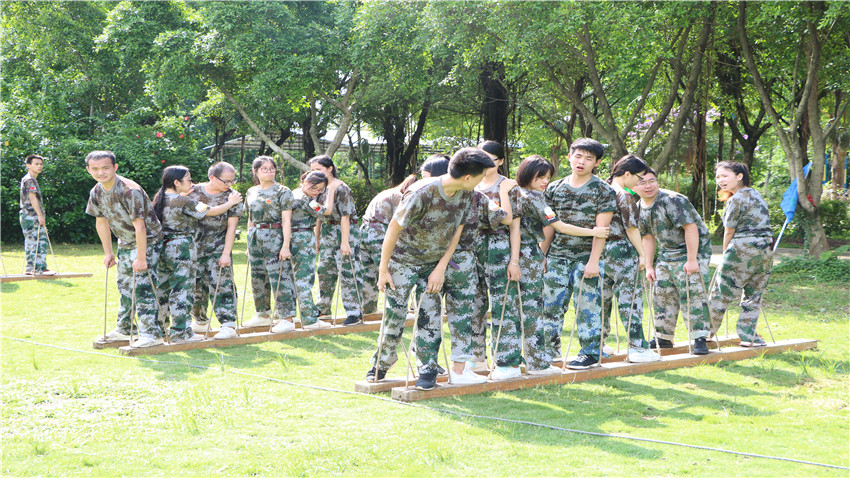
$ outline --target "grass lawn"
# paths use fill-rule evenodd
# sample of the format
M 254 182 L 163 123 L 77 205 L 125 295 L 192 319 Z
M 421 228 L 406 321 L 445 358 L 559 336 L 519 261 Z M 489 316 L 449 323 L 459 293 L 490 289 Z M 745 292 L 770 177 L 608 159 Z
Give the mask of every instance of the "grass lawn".
M 47 257 L 51 269 L 68 272 L 94 272 L 94 278 L 2 283 L 2 474 L 8 476 L 53 475 L 137 476 L 340 475 L 581 476 L 585 475 L 756 476 L 850 476 L 845 470 L 618 438 L 597 437 L 528 425 L 442 413 L 436 409 L 534 422 L 569 429 L 626 435 L 850 467 L 850 420 L 848 327 L 850 284 L 800 284 L 775 278 L 766 297 L 766 309 L 776 339 L 808 338 L 821 340 L 819 350 L 567 385 L 428 401 L 409 406 L 391 401 L 388 394 L 370 396 L 347 393 L 366 372 L 378 333 L 332 336 L 136 358 L 121 358 L 116 350 L 92 351 L 91 341 L 103 331 L 104 271 L 100 246 L 55 246 L 57 258 Z M 1 255 L 8 273 L 19 273 L 24 259 L 21 246 L 5 244 Z M 113 328 L 118 299 L 113 268 L 110 274 L 109 327 Z M 240 295 L 245 275 L 245 255 L 234 257 Z M 250 299 L 245 314 L 254 313 Z M 234 250 L 245 251 L 244 240 Z

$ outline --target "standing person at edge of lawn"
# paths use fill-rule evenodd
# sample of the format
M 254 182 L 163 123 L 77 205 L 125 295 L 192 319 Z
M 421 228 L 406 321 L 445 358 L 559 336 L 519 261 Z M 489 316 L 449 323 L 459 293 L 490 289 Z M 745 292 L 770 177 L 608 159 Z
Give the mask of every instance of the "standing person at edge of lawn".
M 519 281 L 521 273 L 519 265 L 520 229 L 519 220 L 520 214 L 519 191 L 515 181 L 499 174 L 498 168 L 505 163 L 505 154 L 503 146 L 496 141 L 485 141 L 476 147 L 484 152 L 494 161 L 494 166 L 487 170 L 484 178 L 476 188 L 507 213 L 508 226 L 491 227 L 486 221 L 479 225 L 480 240 L 477 245 L 476 252 L 481 280 L 476 295 L 481 300 L 487 300 L 489 291 L 489 302 L 491 314 L 491 339 L 498 335 L 499 321 L 504 317 L 503 333 L 505 333 L 505 325 L 518 324 L 517 290 L 515 286 L 505 288 L 509 281 Z M 496 366 L 491 376 L 494 381 L 516 377 L 521 373 L 518 364 L 512 366 L 495 356 Z M 486 322 L 487 306 L 485 301 L 478 309 L 480 316 L 475 319 L 475 323 Z M 496 342 L 493 338 L 492 342 L 495 352 Z
M 252 162 L 253 180 L 255 185 L 247 191 L 247 208 L 249 213 L 248 230 L 248 252 L 251 269 L 251 281 L 256 313 L 255 317 L 243 323 L 243 327 L 255 327 L 271 325 L 273 321 L 277 321 L 271 332 L 280 333 L 294 330 L 293 318 L 295 314 L 294 285 L 292 280 L 291 257 L 291 218 L 294 198 L 291 190 L 275 180 L 278 169 L 273 159 L 267 156 L 259 156 Z M 272 294 L 274 294 L 274 313 L 272 313 Z
M 601 293 L 601 277 L 604 273 L 604 261 L 602 257 L 606 240 L 602 237 L 587 238 L 559 233 L 555 231 L 545 231 L 546 237 L 542 248 L 547 254 L 546 271 L 544 277 L 544 336 L 547 342 L 545 348 L 550 360 L 561 355 L 561 331 L 573 291 L 581 291 L 573 299 L 577 312 L 577 332 L 580 348 L 577 358 L 567 365 L 572 369 L 586 369 L 600 362 L 602 353 L 600 349 L 602 300 Z M 617 208 L 615 191 L 593 173 L 604 155 L 604 146 L 591 138 L 579 138 L 570 145 L 569 158 L 571 175 L 548 184 L 544 194 L 546 202 L 557 216 L 566 219 L 575 226 L 585 228 L 608 227 Z
M 212 306 L 217 319 L 222 326 L 215 338 L 223 339 L 235 336 L 237 312 L 237 298 L 232 265 L 232 252 L 239 220 L 245 210 L 244 204 L 240 203 L 228 209 L 226 214 L 215 216 L 205 216 L 198 221 L 194 239 L 197 252 L 196 275 L 192 313 L 192 327 L 195 332 L 204 333 L 208 329 L 207 304 L 212 296 L 216 302 Z M 236 169 L 227 162 L 218 162 L 208 167 L 208 182 L 195 185 L 188 196 L 198 202 L 214 207 L 225 204 L 233 192 L 231 187 L 236 179 Z
M 326 190 L 329 181 L 323 172 L 311 171 L 302 175 L 300 187 L 293 191 L 294 200 L 291 219 L 292 237 L 293 265 L 295 269 L 296 290 L 300 312 L 301 322 L 304 329 L 309 330 L 333 327 L 330 323 L 318 320 L 321 314 L 313 299 L 312 290 L 315 280 L 315 271 L 316 255 L 315 248 L 317 240 L 315 229 L 316 220 L 327 214 L 327 208 L 315 199 Z M 335 188 L 328 191 L 326 201 L 332 203 L 335 192 Z
M 162 172 L 162 186 L 154 196 L 153 209 L 162 226 L 164 236 L 161 255 L 158 265 L 160 310 L 169 312 L 171 318 L 170 339 L 174 342 L 192 342 L 203 341 L 203 336 L 195 335 L 192 328 L 187 326 L 193 305 L 196 274 L 197 249 L 193 238 L 198 226 L 198 220 L 204 217 L 222 215 L 232 207 L 241 204 L 242 196 L 237 191 L 230 194 L 226 203 L 213 207 L 187 196 L 193 189 L 190 171 L 185 166 L 168 166 Z M 235 324 L 230 326 L 235 336 Z M 221 338 L 218 333 L 214 338 Z
M 481 151 L 473 148 L 463 148 L 454 154 L 450 163 L 450 174 L 418 182 L 406 195 L 394 214 L 382 247 L 378 286 L 380 291 L 386 294 L 386 307 L 376 353 L 371 358 L 371 368 L 365 378 L 370 381 L 383 379 L 387 371 L 397 360 L 397 347 L 402 335 L 405 320 L 408 297 L 414 286 L 428 294 L 439 293 L 444 281 L 446 269 L 460 238 L 471 202 L 473 189 L 483 178 L 485 169 L 493 166 L 492 160 Z M 441 342 L 441 316 L 439 307 L 431 307 L 426 312 L 427 323 L 418 323 L 415 340 L 417 357 L 421 363 L 416 388 L 422 390 L 430 390 L 436 386 L 438 352 Z M 430 304 L 440 304 L 433 300 Z
M 608 227 L 595 227 L 591 228 L 579 227 L 561 221 L 546 201 L 543 195 L 555 170 L 554 166 L 546 159 L 538 155 L 532 155 L 522 161 L 517 171 L 517 182 L 520 187 L 522 208 L 521 227 L 520 265 L 523 288 L 522 292 L 526 346 L 529 374 L 534 375 L 542 375 L 560 372 L 558 368 L 551 367 L 546 349 L 547 339 L 545 334 L 543 317 L 544 303 L 543 295 L 544 283 L 545 256 L 540 244 L 544 242 L 548 232 L 551 237 L 553 231 L 574 236 L 606 238 L 609 233 Z M 519 323 L 510 328 L 512 333 L 506 338 L 506 331 L 502 331 L 501 350 L 513 357 L 513 362 L 518 362 L 521 345 Z
M 332 159 L 324 154 L 310 158 L 307 162 L 312 170 L 324 173 L 329 179 L 328 189 L 335 187 L 336 191 L 333 203 L 326 202 L 325 194 L 319 196 L 317 201 L 324 204 L 328 211 L 322 219 L 317 221 L 317 235 L 320 239 L 317 272 L 319 284 L 319 301 L 318 306 L 323 315 L 331 316 L 332 298 L 336 288 L 337 276 L 341 277 L 339 287 L 343 306 L 347 317 L 343 325 L 355 325 L 362 322 L 361 295 L 355 276 L 359 274 L 359 266 L 357 262 L 358 242 L 356 223 L 356 210 L 353 195 L 349 186 L 338 179 L 338 172 Z
M 378 193 L 370 202 L 364 214 L 360 228 L 359 263 L 362 271 L 360 279 L 363 309 L 364 313 L 378 312 L 378 291 L 377 287 L 378 271 L 382 244 L 389 224 L 395 211 L 407 190 L 416 180 L 416 175 L 410 175 L 397 186 Z
M 32 154 L 26 157 L 25 162 L 28 172 L 20 181 L 19 220 L 24 236 L 26 262 L 25 275 L 56 275 L 54 271 L 48 270 L 46 260 L 48 245 L 46 222 L 43 208 L 44 204 L 37 178 L 43 170 L 44 161 L 41 156 Z
M 732 193 L 732 197 L 726 200 L 723 215 L 724 231 L 722 260 L 717 270 L 717 277 L 710 293 L 711 333 L 716 335 L 729 305 L 744 294 L 740 302 L 742 310 L 737 321 L 737 333 L 741 340 L 740 345 L 757 347 L 766 345 L 765 341 L 755 332 L 761 306 L 761 297 L 767 285 L 773 264 L 772 237 L 768 206 L 758 191 L 750 187 L 750 174 L 746 164 L 725 160 L 715 166 L 717 184 L 721 189 Z
M 104 251 L 104 263 L 107 268 L 117 265 L 117 281 L 120 298 L 120 303 L 116 328 L 104 336 L 105 341 L 129 340 L 133 314 L 139 315 L 139 338 L 130 347 L 142 348 L 161 344 L 164 332 L 159 314 L 158 300 L 153 290 L 157 283 L 157 265 L 160 257 L 162 233 L 161 225 L 153 210 L 151 201 L 143 189 L 135 182 L 118 175 L 115 155 L 110 151 L 92 151 L 85 157 L 86 169 L 98 183 L 91 189 L 86 209 L 86 213 L 96 218 L 96 229 Z M 113 252 L 111 233 L 118 237 L 117 257 Z M 135 311 L 131 310 L 135 299 Z
M 659 188 L 656 172 L 648 167 L 635 189 L 640 197 L 640 221 L 639 225 L 646 257 L 646 276 L 649 281 L 655 282 L 654 307 L 656 315 L 654 321 L 659 348 L 672 348 L 680 308 L 686 308 L 688 295 L 690 299 L 690 309 L 687 313 L 690 327 L 688 340 L 694 340 L 693 353 L 697 355 L 708 354 L 706 339 L 710 334 L 710 324 L 707 300 L 704 294 L 704 284 L 708 276 L 711 252 L 709 232 L 700 216 L 685 196 L 675 192 Z M 653 263 L 657 247 L 658 253 L 657 265 Z M 650 348 L 656 348 L 655 338 L 650 343 Z M 702 287 L 695 281 L 703 281 Z M 690 278 L 696 274 L 696 280 Z
M 633 189 L 648 167 L 643 160 L 631 154 L 619 159 L 613 166 L 611 175 L 607 181 L 617 193 L 617 209 L 610 224 L 611 233 L 606 242 L 604 252 L 606 268 L 603 278 L 603 304 L 605 320 L 603 324 L 603 337 L 607 337 L 610 330 L 610 321 L 613 298 L 616 294 L 619 316 L 627 333 L 629 345 L 628 361 L 635 363 L 651 362 L 660 360 L 660 356 L 647 348 L 649 344 L 645 339 L 643 329 L 643 289 L 640 274 L 646 263 L 646 258 L 639 228 L 640 210 L 636 201 L 626 189 Z

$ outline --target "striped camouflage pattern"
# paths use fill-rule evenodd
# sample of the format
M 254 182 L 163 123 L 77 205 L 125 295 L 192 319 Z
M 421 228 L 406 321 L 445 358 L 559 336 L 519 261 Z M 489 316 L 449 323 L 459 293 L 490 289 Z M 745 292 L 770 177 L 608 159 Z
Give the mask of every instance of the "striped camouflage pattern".
M 160 222 L 154 212 L 150 198 L 138 184 L 121 176 L 116 176 L 115 183 L 110 191 L 105 191 L 102 185 L 98 183 L 91 189 L 85 213 L 95 217 L 105 217 L 109 222 L 110 231 L 118 238 L 118 248 L 131 248 L 136 246 L 135 231 L 132 220 L 141 217 L 145 222 L 148 245 L 158 242 L 162 239 L 162 230 Z
M 568 223 L 580 227 L 592 229 L 596 226 L 596 218 L 599 214 L 617 211 L 616 194 L 612 187 L 594 175 L 588 182 L 578 188 L 574 188 L 569 185 L 569 177 L 560 179 L 549 184 L 544 193 L 547 204 L 552 208 L 556 216 Z M 588 262 L 593 242 L 593 237 L 584 237 L 562 234 L 556 231 L 548 252 L 549 257 L 557 257 L 573 261 Z
M 640 217 L 639 228 L 642 235 L 652 234 L 656 239 L 658 260 L 675 261 L 686 260 L 687 254 L 683 225 L 693 223 L 698 226 L 699 240 L 698 258 L 710 257 L 711 251 L 709 231 L 694 207 L 684 195 L 661 188 L 652 205 L 647 206 L 640 202 Z

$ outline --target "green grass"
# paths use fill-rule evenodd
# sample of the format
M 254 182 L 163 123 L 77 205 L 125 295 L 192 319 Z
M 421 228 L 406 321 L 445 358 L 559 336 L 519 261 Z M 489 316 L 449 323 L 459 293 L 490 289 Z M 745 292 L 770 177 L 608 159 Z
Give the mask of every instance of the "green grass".
M 2 284 L 2 470 L 6 476 L 57 475 L 262 476 L 339 475 L 483 475 L 488 476 L 541 475 L 849 476 L 847 471 L 615 438 L 596 437 L 524 425 L 452 415 L 363 396 L 322 391 L 234 373 L 241 372 L 350 392 L 365 372 L 378 333 L 322 337 L 154 356 L 141 360 L 118 357 L 116 350 L 101 351 L 106 355 L 89 354 L 92 339 L 102 332 L 104 273 L 100 247 L 55 245 L 58 263 L 48 262 L 57 271 L 94 272 L 94 278 Z M 786 284 L 778 280 L 766 297 L 767 312 L 776 339 L 819 338 L 820 350 L 758 357 L 754 359 L 582 383 L 420 402 L 427 407 L 528 421 L 572 429 L 619 434 L 839 465 L 850 466 L 848 317 L 848 284 Z M 23 251 L 6 244 L 2 256 L 6 269 L 21 268 Z M 109 290 L 109 327 L 113 325 L 118 296 L 113 283 Z M 240 295 L 245 274 L 245 256 L 235 255 Z M 17 338 L 78 350 L 72 351 L 11 340 Z M 249 299 L 246 314 L 254 313 Z

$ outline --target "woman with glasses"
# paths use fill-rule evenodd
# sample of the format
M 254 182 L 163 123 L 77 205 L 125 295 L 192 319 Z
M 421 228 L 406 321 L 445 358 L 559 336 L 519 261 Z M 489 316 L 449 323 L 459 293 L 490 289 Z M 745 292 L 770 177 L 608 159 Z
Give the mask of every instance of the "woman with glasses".
M 162 226 L 164 238 L 162 251 L 157 267 L 159 284 L 158 297 L 162 310 L 167 308 L 171 317 L 170 338 L 172 342 L 192 342 L 204 340 L 200 335 L 195 335 L 191 327 L 187 327 L 194 301 L 196 250 L 194 236 L 199 220 L 207 216 L 216 216 L 226 213 L 231 207 L 241 204 L 242 197 L 240 193 L 234 192 L 229 195 L 226 203 L 213 207 L 187 196 L 194 188 L 189 170 L 183 166 L 169 166 L 164 169 L 162 175 L 162 185 L 153 199 L 153 209 Z
M 294 330 L 293 318 L 295 314 L 294 284 L 292 280 L 291 257 L 291 221 L 294 199 L 291 189 L 275 181 L 278 167 L 273 159 L 267 156 L 258 156 L 252 164 L 254 186 L 247 191 L 247 207 L 249 215 L 248 228 L 248 252 L 251 269 L 251 281 L 256 313 L 255 317 L 243 323 L 244 327 L 270 326 L 277 319 L 277 324 L 272 328 L 272 332 L 279 333 Z M 272 315 L 271 304 L 272 293 L 275 300 L 275 311 Z

